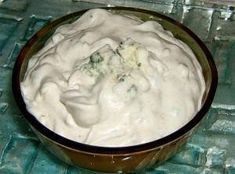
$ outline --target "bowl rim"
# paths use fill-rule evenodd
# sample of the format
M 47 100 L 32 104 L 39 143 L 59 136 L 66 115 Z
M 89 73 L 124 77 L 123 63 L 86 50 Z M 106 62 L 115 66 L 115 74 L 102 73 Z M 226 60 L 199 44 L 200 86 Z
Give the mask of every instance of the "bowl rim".
M 35 130 L 48 139 L 59 145 L 72 150 L 81 151 L 88 153 L 103 154 L 116 154 L 116 155 L 136 153 L 136 152 L 145 151 L 158 148 L 166 144 L 168 144 L 178 139 L 194 128 L 200 121 L 205 115 L 209 109 L 215 95 L 216 88 L 218 83 L 218 76 L 216 66 L 212 57 L 211 53 L 201 40 L 188 28 L 179 22 L 171 18 L 157 12 L 148 10 L 130 7 L 100 7 L 98 8 L 109 10 L 125 10 L 146 13 L 149 15 L 157 16 L 157 17 L 167 21 L 175 25 L 189 34 L 195 41 L 204 53 L 207 59 L 211 72 L 212 77 L 210 86 L 207 97 L 202 107 L 197 113 L 189 122 L 179 129 L 172 133 L 162 138 L 149 142 L 143 144 L 139 144 L 130 146 L 116 147 L 105 147 L 93 145 L 86 144 L 74 141 L 66 138 L 56 133 L 49 129 L 41 123 L 31 114 L 27 110 L 23 98 L 21 94 L 20 85 L 20 76 L 21 66 L 25 56 L 24 56 L 29 50 L 31 45 L 38 39 L 40 34 L 49 29 L 54 27 L 65 20 L 67 20 L 72 17 L 80 16 L 87 11 L 93 8 L 83 10 L 72 13 L 61 17 L 51 22 L 43 27 L 35 34 L 31 38 L 25 45 L 21 50 L 17 58 L 13 69 L 12 80 L 12 88 L 14 97 L 19 108 L 23 114 L 26 119 Z

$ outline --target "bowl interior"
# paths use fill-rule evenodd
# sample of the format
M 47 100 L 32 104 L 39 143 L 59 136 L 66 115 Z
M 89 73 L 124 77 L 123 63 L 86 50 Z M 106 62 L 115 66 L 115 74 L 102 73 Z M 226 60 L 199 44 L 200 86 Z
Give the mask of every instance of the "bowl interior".
M 129 147 L 127 151 L 135 151 L 162 145 L 165 143 L 168 143 L 178 138 L 183 135 L 197 125 L 202 118 L 208 110 L 212 101 L 214 96 L 217 83 L 217 73 L 215 65 L 211 56 L 208 50 L 199 38 L 187 28 L 181 24 L 169 18 L 158 13 L 139 9 L 119 7 L 113 8 L 105 8 L 115 13 L 125 15 L 137 16 L 144 21 L 150 20 L 154 20 L 159 22 L 165 29 L 171 31 L 175 37 L 181 40 L 187 44 L 192 50 L 196 56 L 202 68 L 204 77 L 206 84 L 206 91 L 205 91 L 202 103 L 202 108 L 194 118 L 187 124 L 179 130 L 161 139 L 142 145 L 138 145 L 135 147 Z M 23 104 L 23 99 L 20 92 L 20 83 L 24 78 L 28 63 L 29 59 L 43 47 L 45 43 L 59 26 L 66 24 L 71 23 L 80 17 L 85 11 L 81 11 L 66 16 L 58 19 L 44 27 L 30 39 L 23 49 L 19 55 L 14 68 L 13 77 L 13 91 L 18 104 L 20 105 L 21 109 L 28 120 L 34 128 L 49 138 L 53 137 L 55 133 L 51 132 L 46 128 L 44 127 L 44 131 L 38 129 L 43 127 L 36 120 L 32 121 L 32 115 L 27 112 L 25 104 Z M 56 141 L 61 139 L 61 143 L 62 142 L 66 141 L 68 146 L 77 149 L 81 148 L 81 143 L 74 142 L 58 135 L 57 134 L 55 139 L 51 138 Z M 123 148 L 116 148 L 117 152 L 118 151 L 126 150 L 124 146 Z M 41 126 L 35 127 L 34 123 L 38 124 Z M 105 151 L 111 148 L 103 148 L 104 152 Z M 48 135 L 47 132 L 50 132 Z
M 206 90 L 204 95 L 202 105 L 204 102 L 208 95 L 209 90 L 211 86 L 212 80 L 212 72 L 211 67 L 207 58 L 209 56 L 202 46 L 205 44 L 199 45 L 200 40 L 191 31 L 186 28 L 181 24 L 174 21 L 159 14 L 153 13 L 155 14 L 146 13 L 142 11 L 138 10 L 136 11 L 128 9 L 123 8 L 123 9 L 115 8 L 109 10 L 117 14 L 136 16 L 144 21 L 150 20 L 154 20 L 159 22 L 165 29 L 171 31 L 175 37 L 181 40 L 189 46 L 192 50 L 196 56 L 203 70 L 203 74 L 205 79 L 206 85 Z M 22 81 L 24 77 L 27 67 L 29 59 L 43 47 L 46 42 L 53 34 L 58 27 L 65 24 L 71 23 L 78 19 L 84 12 L 79 12 L 64 17 L 59 19 L 52 23 L 48 25 L 41 30 L 29 41 L 30 43 L 28 44 L 22 57 L 23 57 L 22 64 L 20 70 L 20 81 Z

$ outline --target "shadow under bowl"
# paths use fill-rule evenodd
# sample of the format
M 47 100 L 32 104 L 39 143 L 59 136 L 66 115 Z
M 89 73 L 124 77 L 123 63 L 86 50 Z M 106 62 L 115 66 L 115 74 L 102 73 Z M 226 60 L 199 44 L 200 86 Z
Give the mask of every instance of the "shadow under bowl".
M 80 17 L 86 10 L 73 13 L 60 18 L 50 23 L 44 27 L 33 36 L 22 49 L 16 61 L 13 72 L 12 87 L 15 99 L 21 111 L 31 127 L 45 146 L 50 151 L 60 159 L 68 163 L 92 170 L 107 172 L 116 172 L 120 171 L 127 172 L 132 172 L 144 169 L 160 163 L 168 159 L 182 146 L 191 135 L 193 131 L 209 109 L 214 97 L 218 80 L 216 66 L 209 51 L 200 39 L 191 31 L 186 27 L 172 19 L 156 12 L 133 8 L 123 7 L 108 7 L 104 8 L 113 12 L 113 13 L 127 15 L 137 16 L 144 21 L 150 20 L 154 20 L 158 22 L 167 30 L 171 31 L 175 37 L 183 41 L 192 49 L 202 68 L 206 86 L 201 108 L 191 121 L 178 130 L 167 136 L 157 140 L 148 143 L 126 147 L 103 147 L 88 145 L 73 141 L 61 136 L 50 130 L 39 122 L 33 115 L 28 112 L 21 93 L 20 84 L 24 77 L 29 59 L 43 47 L 45 43 L 58 27 L 65 24 L 71 23 Z

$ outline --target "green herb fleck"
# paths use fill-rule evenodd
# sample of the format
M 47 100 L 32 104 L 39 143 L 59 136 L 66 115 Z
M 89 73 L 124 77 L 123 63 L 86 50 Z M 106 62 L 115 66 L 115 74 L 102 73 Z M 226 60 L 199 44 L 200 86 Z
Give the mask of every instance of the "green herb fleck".
M 120 74 L 116 76 L 118 77 L 117 78 L 119 82 L 124 82 L 126 77 L 126 74 Z
M 101 56 L 99 52 L 95 53 L 90 56 L 90 62 L 93 63 L 99 63 L 103 61 L 104 60 L 102 56 Z

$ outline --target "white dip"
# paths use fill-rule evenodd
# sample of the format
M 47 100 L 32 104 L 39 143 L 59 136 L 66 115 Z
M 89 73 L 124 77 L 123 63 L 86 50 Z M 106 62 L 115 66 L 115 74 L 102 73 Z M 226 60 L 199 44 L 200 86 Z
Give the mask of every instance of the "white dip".
M 173 37 L 172 33 L 163 29 L 161 25 L 154 21 L 143 22 L 133 17 L 122 16 L 113 14 L 105 10 L 95 9 L 87 12 L 74 23 L 60 26 L 41 50 L 30 59 L 25 77 L 21 85 L 22 93 L 28 109 L 42 124 L 60 135 L 72 140 L 83 143 L 102 146 L 126 146 L 139 144 L 152 141 L 165 136 L 177 130 L 191 120 L 200 108 L 205 86 L 201 68 L 191 49 L 181 41 Z

